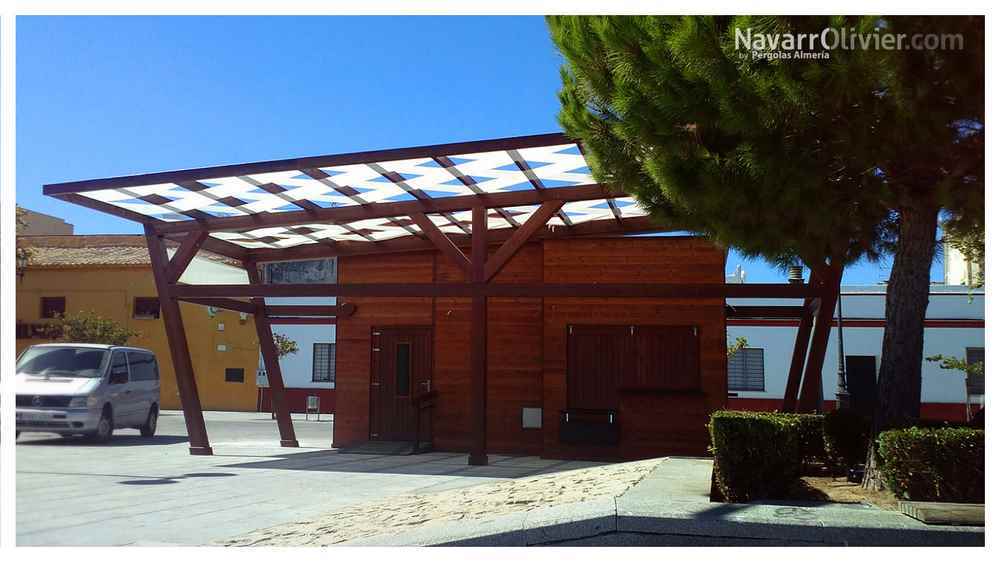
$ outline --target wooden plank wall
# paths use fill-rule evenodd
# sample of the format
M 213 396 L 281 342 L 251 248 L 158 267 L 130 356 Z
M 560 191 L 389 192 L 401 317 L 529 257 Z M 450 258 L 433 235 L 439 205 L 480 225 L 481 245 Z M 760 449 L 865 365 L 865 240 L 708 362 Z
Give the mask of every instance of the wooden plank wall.
M 432 325 L 432 298 L 352 298 L 346 299 L 358 306 L 353 316 L 338 319 L 336 361 L 338 409 L 335 414 L 334 446 L 345 446 L 365 441 L 369 438 L 369 396 L 371 367 L 371 331 L 373 326 L 390 325 Z M 338 280 L 343 283 L 382 282 L 432 282 L 435 258 L 431 253 L 412 253 L 389 256 L 357 256 L 340 259 L 338 265 Z
M 727 395 L 725 372 L 725 321 L 723 299 L 673 299 L 547 298 L 544 303 L 544 450 L 546 456 L 558 457 L 631 458 L 667 454 L 705 454 L 708 441 L 706 426 L 708 412 L 724 407 Z M 558 438 L 559 412 L 566 408 L 566 354 L 567 328 L 569 324 L 698 326 L 701 351 L 702 393 L 661 395 L 622 393 L 619 403 L 622 411 L 622 442 L 618 448 L 571 448 L 560 445 Z M 544 279 L 546 283 L 625 283 L 636 282 L 669 283 L 724 282 L 724 252 L 703 239 L 691 237 L 637 237 L 616 239 L 546 240 L 544 251 Z
M 706 413 L 726 405 L 724 308 L 721 299 L 686 300 L 571 298 L 490 298 L 488 315 L 487 446 L 489 453 L 538 454 L 555 457 L 607 456 L 607 451 L 590 452 L 564 448 L 558 444 L 558 416 L 566 401 L 566 328 L 567 324 L 644 325 L 699 325 L 703 394 L 660 400 L 647 396 L 623 396 L 623 411 L 631 413 L 632 440 L 614 453 L 634 457 L 649 451 L 661 454 L 665 445 L 676 449 L 669 452 L 704 452 Z M 371 327 L 383 325 L 428 325 L 433 327 L 433 385 L 438 394 L 433 415 L 434 447 L 439 450 L 467 451 L 469 444 L 469 298 L 356 298 L 357 312 L 338 323 L 337 370 L 338 405 L 335 444 L 341 446 L 368 440 L 368 419 Z M 724 282 L 724 252 L 699 238 L 646 238 L 551 240 L 526 245 L 493 282 Z M 447 257 L 428 253 L 341 258 L 338 275 L 341 282 L 462 282 L 462 275 Z M 521 429 L 522 407 L 544 407 L 543 430 Z

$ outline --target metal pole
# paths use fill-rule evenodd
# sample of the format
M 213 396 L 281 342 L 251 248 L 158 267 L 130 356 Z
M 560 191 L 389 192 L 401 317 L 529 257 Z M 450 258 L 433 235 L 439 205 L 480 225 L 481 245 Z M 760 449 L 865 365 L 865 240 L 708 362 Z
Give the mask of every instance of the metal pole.
M 838 369 L 838 377 L 836 397 L 836 408 L 839 410 L 850 408 L 850 396 L 846 382 L 845 359 L 845 346 L 843 330 L 842 295 L 840 286 L 838 283 L 838 334 L 839 346 Z

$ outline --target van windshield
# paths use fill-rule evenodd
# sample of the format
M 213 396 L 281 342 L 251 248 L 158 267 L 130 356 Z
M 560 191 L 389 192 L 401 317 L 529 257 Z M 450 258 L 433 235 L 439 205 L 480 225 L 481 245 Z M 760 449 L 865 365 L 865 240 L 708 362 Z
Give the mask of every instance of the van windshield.
M 101 349 L 70 347 L 32 347 L 24 351 L 17 363 L 16 372 L 26 374 L 48 376 L 94 378 L 102 377 L 109 354 L 107 350 Z

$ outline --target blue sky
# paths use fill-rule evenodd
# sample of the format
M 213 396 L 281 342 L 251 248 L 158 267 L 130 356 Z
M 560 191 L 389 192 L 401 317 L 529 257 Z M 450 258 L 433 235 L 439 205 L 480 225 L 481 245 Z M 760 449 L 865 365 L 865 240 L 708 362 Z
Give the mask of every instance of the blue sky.
M 19 205 L 64 218 L 75 225 L 77 233 L 139 233 L 136 224 L 41 196 L 42 184 L 222 164 L 559 131 L 557 121 L 560 59 L 541 17 L 314 17 L 310 18 L 182 17 L 19 17 L 17 23 L 17 198 Z M 781 271 L 732 253 L 726 270 L 742 264 L 751 282 L 779 281 L 785 277 Z M 891 263 L 855 265 L 845 273 L 844 283 L 874 283 L 887 279 Z M 931 279 L 942 279 L 941 264 L 936 262 Z

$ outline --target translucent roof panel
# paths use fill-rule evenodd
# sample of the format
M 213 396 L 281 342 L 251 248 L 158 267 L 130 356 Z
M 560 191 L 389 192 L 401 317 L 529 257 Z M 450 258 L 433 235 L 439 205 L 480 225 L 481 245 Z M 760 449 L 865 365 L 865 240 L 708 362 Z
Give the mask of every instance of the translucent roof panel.
M 321 214 L 316 211 L 409 202 L 429 203 L 455 197 L 525 192 L 539 194 L 553 188 L 593 187 L 596 183 L 578 145 L 559 133 L 482 141 L 225 166 L 48 185 L 45 193 L 145 223 L 233 224 L 224 220 L 239 217 L 251 219 L 291 212 Z M 324 219 L 292 221 L 268 220 L 256 228 L 239 227 L 210 229 L 212 238 L 245 248 L 287 248 L 301 245 L 342 241 L 377 241 L 422 234 L 409 217 L 381 214 L 376 218 L 349 221 Z M 646 215 L 630 197 L 568 201 L 549 224 L 570 226 L 594 220 L 615 220 Z M 538 204 L 491 208 L 487 221 L 490 229 L 517 227 L 530 217 Z M 471 210 L 433 213 L 434 205 L 428 205 L 428 216 L 446 234 L 470 234 Z

